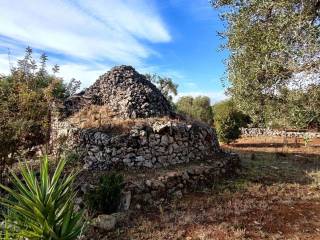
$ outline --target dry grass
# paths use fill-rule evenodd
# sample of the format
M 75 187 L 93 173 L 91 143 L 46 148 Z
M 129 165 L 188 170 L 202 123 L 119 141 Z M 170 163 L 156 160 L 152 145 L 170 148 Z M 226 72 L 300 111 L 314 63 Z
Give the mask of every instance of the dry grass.
M 320 164 L 319 155 L 315 154 L 320 150 L 318 148 L 311 152 L 305 148 L 291 149 L 280 154 L 271 150 L 267 147 L 256 147 L 250 146 L 250 150 L 240 144 L 258 144 L 260 139 L 244 139 L 239 141 L 237 146 L 222 146 L 228 149 L 232 148 L 240 154 L 242 160 L 243 170 L 240 176 L 212 185 L 212 189 L 206 191 L 186 195 L 183 199 L 174 201 L 169 204 L 142 211 L 133 211 L 127 223 L 120 226 L 113 232 L 107 234 L 109 239 L 151 239 L 155 240 L 174 239 L 205 240 L 209 239 L 222 240 L 249 239 L 320 239 L 320 188 L 319 184 L 320 174 Z M 99 239 L 99 233 L 95 233 L 94 239 Z M 296 158 L 296 150 L 301 157 Z
M 170 119 L 166 117 L 160 118 L 141 118 L 133 119 L 127 118 L 125 119 L 120 117 L 105 106 L 90 105 L 90 106 L 83 109 L 72 116 L 69 119 L 70 122 L 75 125 L 85 129 L 92 128 L 100 128 L 108 132 L 121 133 L 127 132 L 132 129 L 133 126 L 140 125 L 148 125 L 151 121 L 166 122 Z
M 98 126 L 104 122 L 110 121 L 110 119 L 114 118 L 116 115 L 110 110 L 105 106 L 90 105 L 90 106 L 84 108 L 79 111 L 69 118 L 70 121 L 75 124 L 79 125 L 80 127 L 87 128 L 91 126 Z

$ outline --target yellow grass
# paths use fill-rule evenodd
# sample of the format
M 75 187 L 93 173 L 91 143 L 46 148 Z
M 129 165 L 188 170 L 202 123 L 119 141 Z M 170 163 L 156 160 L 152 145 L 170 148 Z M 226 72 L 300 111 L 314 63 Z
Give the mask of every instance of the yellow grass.
M 101 128 L 108 131 L 113 132 L 121 133 L 129 131 L 133 126 L 140 125 L 148 125 L 152 122 L 156 121 L 159 122 L 178 121 L 178 120 L 169 119 L 168 117 L 156 118 L 138 118 L 134 119 L 126 118 L 122 118 L 113 112 L 105 106 L 92 105 L 81 110 L 69 118 L 69 121 L 73 124 L 81 128 Z

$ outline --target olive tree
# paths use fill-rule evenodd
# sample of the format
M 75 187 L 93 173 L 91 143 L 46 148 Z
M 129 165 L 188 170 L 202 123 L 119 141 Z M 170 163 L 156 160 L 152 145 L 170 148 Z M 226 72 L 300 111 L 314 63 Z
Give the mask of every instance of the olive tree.
M 225 31 L 219 34 L 227 40 L 224 47 L 229 50 L 230 56 L 227 62 L 228 78 L 230 85 L 229 92 L 240 109 L 251 116 L 255 122 L 265 125 L 269 119 L 273 119 L 279 116 L 279 109 L 283 108 L 283 98 L 280 94 L 283 88 L 289 88 L 292 84 L 292 80 L 296 74 L 302 74 L 309 75 L 320 71 L 320 60 L 319 56 L 320 48 L 319 38 L 320 34 L 320 0 L 314 0 L 263 0 L 215 0 L 211 3 L 222 11 L 221 17 L 227 24 Z M 300 83 L 305 81 L 305 78 L 301 78 Z M 299 84 L 300 87 L 306 84 Z

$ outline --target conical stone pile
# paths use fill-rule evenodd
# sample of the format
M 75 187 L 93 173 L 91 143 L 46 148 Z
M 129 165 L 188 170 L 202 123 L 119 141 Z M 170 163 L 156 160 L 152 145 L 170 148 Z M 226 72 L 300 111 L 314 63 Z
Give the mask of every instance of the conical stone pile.
M 114 67 L 110 71 L 99 77 L 95 83 L 81 94 L 76 97 L 71 98 L 66 101 L 65 105 L 67 108 L 68 115 L 79 110 L 84 106 L 89 104 L 102 105 L 106 105 L 111 111 L 124 118 L 141 118 L 154 117 L 171 116 L 173 113 L 170 104 L 162 94 L 159 89 L 149 81 L 148 81 L 144 75 L 139 74 L 132 66 L 122 66 Z

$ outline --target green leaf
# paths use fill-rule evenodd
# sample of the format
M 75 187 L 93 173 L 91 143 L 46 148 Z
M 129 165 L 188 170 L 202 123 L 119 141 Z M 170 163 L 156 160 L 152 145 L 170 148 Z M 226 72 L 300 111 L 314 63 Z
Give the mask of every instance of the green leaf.
M 39 180 L 35 177 L 35 173 L 31 170 L 27 164 L 23 165 L 19 165 L 22 176 L 22 181 L 12 172 L 12 182 L 15 190 L 0 184 L 0 187 L 6 191 L 11 196 L 13 200 L 5 198 L 0 198 L 0 204 L 6 207 L 10 213 L 6 216 L 6 220 L 17 230 L 17 236 L 30 239 L 53 240 L 60 240 L 65 239 L 72 240 L 77 239 L 83 227 L 83 214 L 73 212 L 73 202 L 76 194 L 71 186 L 76 176 L 73 172 L 65 177 L 61 177 L 65 162 L 64 160 L 59 161 L 58 165 L 51 179 L 49 173 L 49 159 L 45 156 L 41 163 Z

